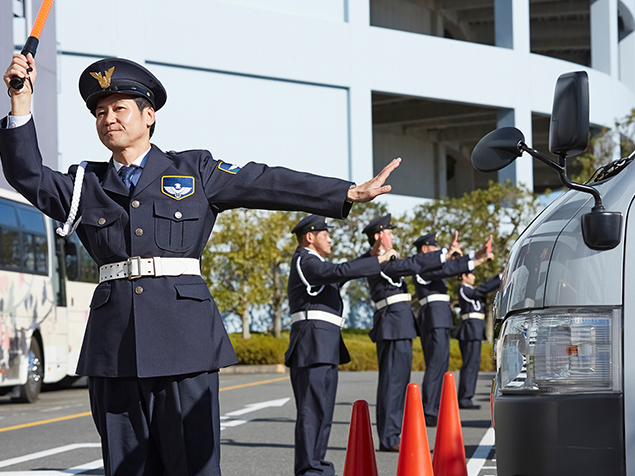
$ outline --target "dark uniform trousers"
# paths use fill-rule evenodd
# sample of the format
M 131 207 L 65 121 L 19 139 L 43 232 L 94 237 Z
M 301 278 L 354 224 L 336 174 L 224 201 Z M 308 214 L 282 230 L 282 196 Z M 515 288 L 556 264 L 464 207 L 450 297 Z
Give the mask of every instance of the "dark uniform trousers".
M 437 418 L 444 374 L 448 371 L 450 350 L 450 330 L 453 324 L 453 317 L 449 302 L 443 301 L 432 301 L 421 306 L 417 320 L 417 324 L 422 345 L 426 367 L 422 387 L 422 397 L 425 415 Z M 460 258 L 448 260 L 441 269 L 418 273 L 413 280 L 418 300 L 438 295 L 447 296 L 447 287 L 444 278 L 469 271 L 471 256 L 464 256 Z
M 339 326 L 323 320 L 301 320 L 292 324 L 289 348 L 285 355 L 285 364 L 290 367 L 290 376 L 296 403 L 297 414 L 295 430 L 295 455 L 294 472 L 295 476 L 314 475 L 333 476 L 335 472 L 332 463 L 325 460 L 333 417 L 338 379 L 338 365 L 349 362 L 350 357 L 342 339 Z M 381 270 L 377 258 L 368 257 L 337 264 L 330 263 L 314 252 L 299 246 L 292 257 L 288 287 L 290 313 L 318 311 L 341 317 L 343 309 L 339 285 L 350 279 L 377 274 Z
M 176 377 L 124 378 L 90 377 L 89 394 L 94 421 L 102 441 L 105 473 L 117 476 L 217 474 L 220 463 L 220 453 L 213 442 L 220 442 L 220 415 L 217 395 L 219 390 L 218 371 Z M 122 451 L 122 442 L 126 442 L 127 451 Z
M 77 374 L 91 377 L 91 398 L 94 417 L 102 439 L 106 475 L 220 475 L 219 452 L 218 387 L 215 370 L 236 363 L 236 357 L 209 289 L 200 275 L 182 275 L 113 280 L 100 283 L 94 293 L 77 370 Z M 82 218 L 77 230 L 78 237 L 98 266 L 123 261 L 131 257 L 200 258 L 218 214 L 225 210 L 237 207 L 296 210 L 339 218 L 346 217 L 351 207 L 345 200 L 351 182 L 296 172 L 285 168 L 250 163 L 241 169 L 215 160 L 207 150 L 194 150 L 167 154 L 152 145 L 139 180 L 132 194 L 117 175 L 113 162 L 89 162 L 85 171 L 78 216 Z M 4 172 L 10 185 L 51 218 L 63 222 L 68 216 L 77 167 L 73 166 L 66 175 L 43 166 L 33 119 L 21 127 L 7 129 L 6 117 L 0 124 L 0 155 Z
M 399 444 L 402 424 L 406 390 L 410 380 L 412 364 L 412 341 L 417 335 L 415 327 L 414 316 L 409 301 L 395 302 L 375 311 L 373 327 L 369 335 L 376 344 L 379 371 L 378 378 L 376 416 L 380 450 L 387 450 Z M 417 255 L 403 259 L 398 259 L 381 265 L 382 272 L 366 279 L 368 280 L 372 302 L 378 302 L 394 295 L 408 293 L 407 285 L 401 276 L 410 275 L 425 270 L 433 270 L 444 266 L 440 251 L 431 253 Z
M 464 406 L 471 406 L 475 391 L 481 359 L 481 344 L 484 337 L 484 320 L 477 318 L 466 318 L 462 323 L 457 334 L 463 362 L 460 374 L 458 393 L 459 405 Z M 484 313 L 482 301 L 487 294 L 499 288 L 501 281 L 500 274 L 485 280 L 482 284 L 475 288 L 469 285 L 460 284 L 457 289 L 462 316 L 471 313 Z

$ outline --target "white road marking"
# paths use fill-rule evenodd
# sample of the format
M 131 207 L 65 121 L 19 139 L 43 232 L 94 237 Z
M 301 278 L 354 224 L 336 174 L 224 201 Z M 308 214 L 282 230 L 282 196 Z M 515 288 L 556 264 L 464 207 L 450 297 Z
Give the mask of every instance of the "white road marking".
M 247 423 L 252 420 L 238 419 L 234 419 L 233 417 L 241 416 L 250 413 L 267 408 L 280 407 L 286 404 L 290 399 L 289 397 L 281 399 L 255 403 L 246 405 L 244 408 L 228 413 L 220 417 L 221 421 L 221 431 L 227 428 L 234 427 Z
M 84 472 L 96 469 L 103 468 L 103 461 L 101 459 L 75 467 L 58 471 L 54 470 L 44 471 L 27 471 L 5 472 L 0 473 L 4 476 L 62 476 L 85 473 Z
M 0 468 L 14 465 L 34 460 L 77 449 L 86 448 L 101 448 L 101 443 L 82 443 L 80 444 L 73 444 L 38 452 L 2 461 L 0 461 Z
M 484 466 L 491 451 L 495 444 L 495 434 L 494 430 L 491 426 L 486 432 L 479 444 L 479 445 L 470 459 L 467 464 L 467 472 L 469 476 L 477 476 Z
M 221 430 L 226 428 L 235 427 L 249 422 L 251 420 L 239 419 L 233 418 L 240 416 L 267 408 L 280 407 L 286 404 L 291 398 L 280 399 L 267 401 L 250 404 L 241 409 L 228 413 L 221 417 Z M 83 448 L 101 448 L 101 443 L 84 443 L 80 444 L 72 444 L 63 446 L 18 457 L 0 461 L 0 468 L 6 467 L 23 463 L 37 459 L 44 458 L 54 455 Z M 0 472 L 1 476 L 29 476 L 33 475 L 42 476 L 60 476 L 78 474 L 91 470 L 104 467 L 101 459 L 75 467 L 63 470 L 37 471 L 22 471 Z

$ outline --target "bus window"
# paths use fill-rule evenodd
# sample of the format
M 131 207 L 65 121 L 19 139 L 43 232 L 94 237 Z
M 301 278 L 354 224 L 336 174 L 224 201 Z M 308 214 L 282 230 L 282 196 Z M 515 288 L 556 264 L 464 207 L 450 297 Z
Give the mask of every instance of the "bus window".
M 15 208 L 9 201 L 0 200 L 0 265 L 3 269 L 14 270 L 19 269 L 21 265 L 20 242 L 19 237 L 18 222 Z
M 23 251 L 22 264 L 22 268 L 28 272 L 32 272 L 36 274 L 48 274 L 48 263 L 47 261 L 48 251 L 45 222 L 42 213 L 34 209 L 23 206 L 18 206 L 18 213 L 22 237 Z
M 64 248 L 67 278 L 69 281 L 95 283 L 99 282 L 99 271 L 97 266 L 79 240 L 76 233 L 67 238 L 67 242 Z

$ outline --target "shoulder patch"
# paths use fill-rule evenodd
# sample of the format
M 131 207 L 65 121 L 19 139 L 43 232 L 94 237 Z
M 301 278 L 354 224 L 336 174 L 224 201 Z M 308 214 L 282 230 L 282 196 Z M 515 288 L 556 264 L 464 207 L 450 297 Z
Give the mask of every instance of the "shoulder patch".
M 176 200 L 180 200 L 194 194 L 195 188 L 195 184 L 194 177 L 188 176 L 163 176 L 161 179 L 161 189 L 162 193 Z
M 222 162 L 219 162 L 218 168 L 223 171 L 232 174 L 236 174 L 237 172 L 241 170 L 241 169 L 242 168 L 237 165 L 236 165 L 220 161 Z

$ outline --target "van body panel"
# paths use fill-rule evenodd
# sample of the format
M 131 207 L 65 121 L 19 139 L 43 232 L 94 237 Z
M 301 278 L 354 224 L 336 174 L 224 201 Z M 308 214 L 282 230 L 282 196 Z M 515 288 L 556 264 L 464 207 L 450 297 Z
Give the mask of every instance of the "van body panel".
M 582 234 L 581 217 L 590 212 L 595 203 L 591 195 L 577 191 L 567 192 L 543 211 L 522 234 L 512 248 L 505 270 L 499 296 L 495 308 L 495 317 L 502 320 L 512 315 L 531 311 L 569 308 L 586 309 L 615 308 L 622 319 L 623 339 L 619 367 L 621 371 L 623 392 L 514 394 L 495 392 L 494 401 L 498 474 L 502 476 L 527 475 L 545 476 L 571 474 L 583 476 L 601 474 L 635 476 L 635 344 L 635 219 L 631 215 L 635 194 L 635 165 L 629 164 L 614 177 L 592 184 L 601 194 L 604 207 L 608 211 L 621 213 L 624 219 L 620 242 L 614 249 L 598 251 L 586 247 Z
M 621 394 L 595 395 L 591 395 L 499 396 L 496 400 L 495 415 L 496 427 L 497 475 L 502 476 L 539 475 L 544 476 L 561 476 L 566 475 L 589 476 L 603 475 L 624 476 L 624 441 L 622 429 L 624 403 Z
M 633 200 L 629 209 L 625 226 L 625 242 L 624 265 L 623 310 L 623 364 L 624 414 L 626 466 L 628 475 L 635 475 L 635 349 L 635 227 L 635 220 Z

